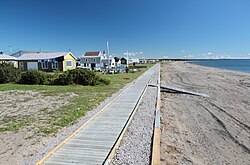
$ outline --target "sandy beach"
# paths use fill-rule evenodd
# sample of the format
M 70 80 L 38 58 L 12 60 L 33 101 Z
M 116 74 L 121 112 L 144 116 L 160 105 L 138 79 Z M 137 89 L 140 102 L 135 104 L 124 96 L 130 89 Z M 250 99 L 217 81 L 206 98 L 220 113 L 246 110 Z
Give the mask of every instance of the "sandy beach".
M 199 66 L 182 62 L 172 62 L 174 63 L 162 64 L 161 73 L 162 84 L 166 84 L 181 88 L 187 89 L 192 91 L 204 93 L 209 95 L 209 97 L 205 97 L 176 93 L 170 93 L 162 92 L 161 123 L 161 164 L 212 164 L 236 164 L 245 165 L 250 164 L 250 77 L 250 73 L 244 73 L 224 70 Z

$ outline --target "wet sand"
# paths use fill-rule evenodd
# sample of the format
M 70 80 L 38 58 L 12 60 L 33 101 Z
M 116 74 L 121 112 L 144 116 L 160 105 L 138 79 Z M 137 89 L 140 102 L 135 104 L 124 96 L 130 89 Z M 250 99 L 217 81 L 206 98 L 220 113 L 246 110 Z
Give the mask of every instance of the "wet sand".
M 244 73 L 211 68 L 180 62 L 174 62 L 167 64 L 162 64 L 161 69 L 161 83 L 170 85 L 194 91 L 208 94 L 210 97 L 204 97 L 185 94 L 171 93 L 162 92 L 161 123 L 161 164 L 211 164 L 231 164 L 250 165 L 250 73 Z

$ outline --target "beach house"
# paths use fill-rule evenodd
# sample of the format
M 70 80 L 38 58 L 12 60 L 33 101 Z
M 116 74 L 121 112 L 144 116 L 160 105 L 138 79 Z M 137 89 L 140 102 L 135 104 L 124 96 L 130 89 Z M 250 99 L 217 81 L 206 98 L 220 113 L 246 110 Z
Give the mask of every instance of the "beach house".
M 122 57 L 123 58 L 118 57 L 114 57 L 111 61 L 110 67 L 116 72 L 114 73 L 121 73 L 126 72 L 127 62 L 127 60 L 126 59 Z
M 95 51 L 97 52 L 87 52 L 80 58 L 81 64 L 82 67 L 91 69 L 92 70 L 100 70 L 102 68 L 106 68 L 108 65 L 108 60 L 105 54 L 100 51 Z
M 66 71 L 70 69 L 75 69 L 76 67 L 76 60 L 77 58 L 70 52 L 38 52 L 34 53 L 26 53 L 22 54 L 19 58 L 17 58 L 18 63 L 18 67 L 21 71 L 34 70 L 39 70 L 49 72 L 54 71 L 52 70 Z

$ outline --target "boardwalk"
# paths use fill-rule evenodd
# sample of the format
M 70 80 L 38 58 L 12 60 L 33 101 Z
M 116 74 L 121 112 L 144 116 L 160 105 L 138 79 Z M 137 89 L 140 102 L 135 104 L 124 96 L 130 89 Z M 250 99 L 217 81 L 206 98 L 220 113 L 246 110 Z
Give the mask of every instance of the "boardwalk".
M 139 100 L 147 86 L 149 80 L 152 74 L 157 71 L 158 67 L 154 66 L 141 76 L 133 83 L 119 96 L 108 106 L 93 120 L 85 127 L 82 129 L 72 138 L 65 144 L 59 148 L 56 152 L 42 163 L 48 165 L 71 164 L 83 164 L 94 165 L 101 164 L 104 162 L 124 127 L 131 114 L 135 108 Z

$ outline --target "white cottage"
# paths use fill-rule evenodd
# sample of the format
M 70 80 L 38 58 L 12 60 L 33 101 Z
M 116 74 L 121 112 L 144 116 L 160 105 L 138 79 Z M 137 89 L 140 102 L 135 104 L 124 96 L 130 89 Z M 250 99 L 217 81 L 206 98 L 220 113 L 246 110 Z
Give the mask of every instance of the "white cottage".
M 108 59 L 105 54 L 100 51 L 98 52 L 86 52 L 80 59 L 81 63 L 81 67 L 86 68 L 88 68 L 92 70 L 101 70 L 99 69 L 108 67 Z

